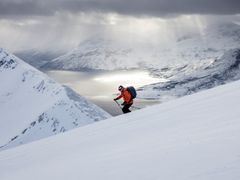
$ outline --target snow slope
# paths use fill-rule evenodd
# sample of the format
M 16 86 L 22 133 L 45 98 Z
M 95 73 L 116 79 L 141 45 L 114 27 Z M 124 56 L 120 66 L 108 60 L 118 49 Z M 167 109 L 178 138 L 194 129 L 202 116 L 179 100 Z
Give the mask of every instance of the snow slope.
M 50 180 L 54 179 L 63 180 L 67 179 L 76 180 L 82 179 L 87 180 L 152 180 L 160 179 L 169 180 L 240 180 L 240 123 L 239 119 L 240 93 L 240 80 L 236 82 L 221 86 L 172 101 L 144 109 L 79 128 L 66 133 L 5 151 L 0 152 L 0 172 L 1 180 L 14 180 L 18 179 L 33 180 Z
M 70 129 L 84 125 L 110 117 L 110 115 L 98 107 L 94 105 L 75 93 L 70 89 L 59 84 L 52 80 L 42 73 L 24 62 L 13 55 L 10 54 L 2 49 L 0 49 L 0 118 L 0 146 L 7 148 L 39 139 L 62 132 L 64 132 Z

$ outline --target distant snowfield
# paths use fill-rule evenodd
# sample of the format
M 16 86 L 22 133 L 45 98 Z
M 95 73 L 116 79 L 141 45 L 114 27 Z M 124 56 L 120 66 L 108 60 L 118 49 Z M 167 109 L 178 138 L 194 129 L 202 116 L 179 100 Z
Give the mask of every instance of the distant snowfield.
M 51 180 L 55 179 L 60 180 L 67 180 L 65 179 L 77 180 L 81 179 L 88 180 L 155 180 L 159 179 L 168 180 L 240 180 L 240 128 L 239 113 L 240 101 L 240 81 L 236 81 L 213 89 L 167 102 L 159 105 L 154 106 L 86 126 L 52 137 L 43 140 L 0 152 L 0 172 L 1 180 L 15 180 L 19 179 L 30 180 Z

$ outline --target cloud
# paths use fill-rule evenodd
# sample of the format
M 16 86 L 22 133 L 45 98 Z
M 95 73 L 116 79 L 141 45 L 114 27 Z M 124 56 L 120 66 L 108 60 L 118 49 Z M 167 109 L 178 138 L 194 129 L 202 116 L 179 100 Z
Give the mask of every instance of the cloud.
M 220 16 L 192 15 L 184 15 L 173 18 L 167 19 L 155 17 L 141 17 L 141 18 L 116 14 L 88 13 L 81 13 L 75 14 L 64 12 L 66 13 L 57 13 L 52 16 L 42 16 L 19 19 L 0 19 L 0 37 L 1 47 L 14 51 L 27 49 L 56 50 L 67 51 L 72 49 L 82 42 L 89 39 L 104 38 L 113 40 L 117 42 L 122 42 L 132 44 L 143 44 L 147 43 L 156 46 L 173 42 L 180 36 L 194 33 L 201 34 L 202 32 L 208 24 L 231 22 L 240 22 L 240 16 L 236 15 L 226 16 L 224 15 Z
M 149 41 L 155 44 L 161 42 L 165 43 L 175 38 L 176 35 L 188 32 L 197 32 L 202 30 L 208 22 L 214 23 L 218 21 L 235 22 L 240 23 L 240 15 L 233 15 L 239 13 L 239 0 L 151 0 L 56 0 L 0 0 L 0 38 L 1 46 L 10 50 L 17 50 L 33 48 L 38 49 L 72 49 L 84 40 L 97 36 L 104 37 L 112 37 L 116 39 L 132 41 L 138 40 L 142 42 Z M 221 14 L 216 16 L 215 14 Z
M 240 0 L 33 0 L 0 0 L 0 15 L 5 17 L 14 16 L 30 16 L 34 15 L 43 16 L 49 16 L 61 11 L 74 13 L 85 12 L 117 13 L 126 15 L 143 16 L 158 16 L 162 17 L 167 16 L 174 16 L 184 14 L 227 14 L 231 15 L 240 13 Z

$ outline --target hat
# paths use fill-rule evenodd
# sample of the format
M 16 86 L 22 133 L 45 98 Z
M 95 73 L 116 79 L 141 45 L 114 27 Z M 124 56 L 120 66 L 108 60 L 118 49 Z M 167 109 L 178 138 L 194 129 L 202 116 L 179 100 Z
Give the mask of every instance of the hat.
M 121 84 L 118 88 L 119 91 L 122 91 L 124 88 Z

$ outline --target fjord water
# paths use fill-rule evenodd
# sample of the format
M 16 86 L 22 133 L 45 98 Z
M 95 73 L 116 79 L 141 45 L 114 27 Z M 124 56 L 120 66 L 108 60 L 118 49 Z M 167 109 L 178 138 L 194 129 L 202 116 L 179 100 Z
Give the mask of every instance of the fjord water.
M 119 93 L 117 89 L 119 85 L 128 86 L 133 86 L 137 88 L 145 85 L 155 83 L 160 81 L 160 79 L 156 78 L 150 76 L 148 71 L 142 70 L 122 70 L 120 71 L 49 71 L 45 72 L 49 76 L 55 80 L 65 85 L 70 87 L 78 93 L 85 97 L 89 100 L 93 102 L 114 116 L 117 115 L 122 114 L 121 110 L 118 106 L 113 100 Z M 152 100 L 136 99 L 134 105 L 136 108 L 133 107 L 132 110 L 154 104 L 158 103 L 160 102 L 156 100 Z

